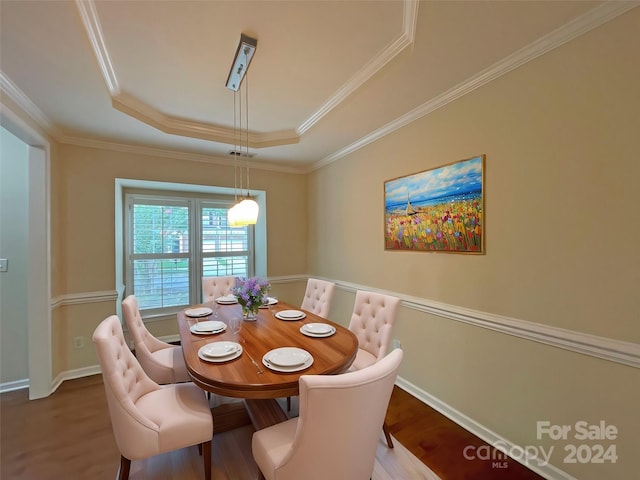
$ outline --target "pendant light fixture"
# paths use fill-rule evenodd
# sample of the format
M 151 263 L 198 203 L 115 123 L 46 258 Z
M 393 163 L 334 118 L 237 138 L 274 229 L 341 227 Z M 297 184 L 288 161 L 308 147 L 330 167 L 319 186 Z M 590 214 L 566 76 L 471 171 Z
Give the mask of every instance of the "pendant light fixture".
M 257 40 L 242 34 L 227 81 L 226 87 L 234 91 L 234 152 L 234 191 L 236 203 L 228 210 L 228 226 L 235 227 L 256 224 L 260 206 L 250 197 L 249 184 L 249 162 L 245 159 L 246 175 L 246 196 L 243 191 L 243 176 L 242 157 L 249 158 L 249 122 L 248 77 L 247 73 L 248 67 L 257 46 Z M 246 140 L 246 151 L 243 153 L 242 92 L 240 88 L 244 79 L 245 86 L 244 90 L 245 100 L 245 121 L 244 136 Z M 239 162 L 240 194 L 240 201 L 238 201 L 238 166 Z M 236 132 L 239 132 L 239 142 L 236 142 Z M 237 124 L 236 120 L 239 116 L 239 128 L 236 128 Z

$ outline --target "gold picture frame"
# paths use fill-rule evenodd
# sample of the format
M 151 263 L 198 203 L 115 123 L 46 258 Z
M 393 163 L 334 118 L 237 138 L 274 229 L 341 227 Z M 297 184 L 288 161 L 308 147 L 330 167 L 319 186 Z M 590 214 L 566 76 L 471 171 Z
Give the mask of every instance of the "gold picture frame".
M 384 229 L 384 238 L 385 250 L 416 251 L 451 253 L 484 254 L 484 189 L 485 155 L 483 154 L 409 175 L 384 181 L 385 220 Z

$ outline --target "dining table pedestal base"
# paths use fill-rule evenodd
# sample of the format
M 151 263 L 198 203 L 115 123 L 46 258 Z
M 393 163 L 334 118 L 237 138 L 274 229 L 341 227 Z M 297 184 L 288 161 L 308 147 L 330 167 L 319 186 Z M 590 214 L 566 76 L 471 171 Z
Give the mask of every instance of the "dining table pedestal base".
M 214 421 L 214 433 L 221 433 L 252 424 L 256 431 L 282 422 L 288 420 L 288 417 L 276 399 L 245 399 L 242 401 L 222 404 L 211 409 L 211 411 Z
M 252 423 L 251 419 L 243 401 L 236 402 L 222 404 L 211 409 L 214 422 L 214 433 L 220 433 L 228 431 L 248 425 Z
M 287 414 L 285 413 L 276 399 L 270 398 L 272 399 L 244 399 L 244 403 L 254 429 L 257 431 L 282 422 L 288 420 Z

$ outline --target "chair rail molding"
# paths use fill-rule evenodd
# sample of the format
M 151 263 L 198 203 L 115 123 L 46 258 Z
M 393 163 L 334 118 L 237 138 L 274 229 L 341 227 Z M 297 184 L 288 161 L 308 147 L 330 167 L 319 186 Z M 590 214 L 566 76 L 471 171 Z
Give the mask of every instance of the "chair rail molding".
M 118 299 L 118 292 L 115 290 L 109 290 L 107 291 L 81 292 L 81 293 L 64 294 L 53 297 L 51 301 L 51 310 L 54 310 L 60 307 L 69 305 L 93 303 L 114 302 Z
M 341 290 L 355 293 L 358 289 L 365 289 L 399 297 L 401 301 L 401 307 L 407 308 L 506 334 L 575 352 L 584 354 L 630 366 L 640 369 L 640 344 L 610 338 L 503 316 L 439 302 L 422 298 L 415 297 L 336 280 L 332 280 Z
M 443 303 L 423 298 L 404 295 L 396 292 L 372 288 L 368 286 L 317 276 L 312 277 L 335 282 L 338 289 L 355 294 L 356 290 L 369 290 L 401 298 L 401 307 L 418 311 L 540 343 L 634 367 L 640 369 L 640 344 L 537 323 Z M 113 290 L 59 295 L 51 299 L 51 310 L 68 305 L 109 302 L 115 302 L 118 298 L 118 292 Z M 307 274 L 268 277 L 271 284 L 286 284 L 306 282 L 311 275 Z

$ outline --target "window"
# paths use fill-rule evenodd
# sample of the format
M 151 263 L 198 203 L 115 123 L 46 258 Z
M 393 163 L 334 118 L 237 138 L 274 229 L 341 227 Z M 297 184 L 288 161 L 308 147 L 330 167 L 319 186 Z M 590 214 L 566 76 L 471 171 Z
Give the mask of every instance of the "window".
M 153 316 L 173 312 L 201 301 L 201 280 L 203 276 L 251 276 L 255 272 L 253 226 L 230 228 L 227 223 L 227 211 L 233 204 L 233 197 L 214 197 L 134 193 L 125 193 L 125 263 L 126 295 L 135 293 L 144 316 Z

